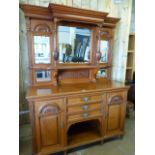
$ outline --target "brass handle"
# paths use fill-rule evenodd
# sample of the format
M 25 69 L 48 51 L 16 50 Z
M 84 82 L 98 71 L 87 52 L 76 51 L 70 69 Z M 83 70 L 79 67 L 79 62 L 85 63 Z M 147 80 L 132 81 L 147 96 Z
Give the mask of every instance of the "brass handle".
M 82 108 L 84 110 L 88 110 L 89 106 L 87 105 L 83 105 Z
M 88 117 L 88 113 L 83 113 L 83 118 L 87 118 Z
M 84 102 L 88 102 L 89 101 L 89 97 L 85 97 L 82 99 Z

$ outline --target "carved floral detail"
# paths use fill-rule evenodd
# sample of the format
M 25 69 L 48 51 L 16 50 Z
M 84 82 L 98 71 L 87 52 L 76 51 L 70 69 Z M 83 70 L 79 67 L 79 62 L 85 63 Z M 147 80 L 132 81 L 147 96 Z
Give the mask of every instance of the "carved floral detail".
M 46 24 L 37 24 L 39 25 L 35 26 L 34 31 L 37 32 L 51 32 L 50 27 Z
M 41 116 L 49 115 L 53 114 L 57 114 L 59 111 L 59 107 L 56 105 L 52 104 L 48 104 L 48 105 L 43 106 L 40 111 Z
M 109 99 L 109 103 L 112 104 L 118 104 L 122 102 L 123 100 L 122 96 L 117 96 L 119 95 L 115 96 L 114 96 Z

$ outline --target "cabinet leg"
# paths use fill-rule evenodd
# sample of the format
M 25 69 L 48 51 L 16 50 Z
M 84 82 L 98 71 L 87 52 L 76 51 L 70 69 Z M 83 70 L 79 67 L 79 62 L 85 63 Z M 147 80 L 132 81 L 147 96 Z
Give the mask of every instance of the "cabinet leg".
M 104 143 L 104 140 L 101 140 L 101 145 L 105 144 Z
M 123 139 L 123 135 L 119 135 L 119 138 L 122 139 Z

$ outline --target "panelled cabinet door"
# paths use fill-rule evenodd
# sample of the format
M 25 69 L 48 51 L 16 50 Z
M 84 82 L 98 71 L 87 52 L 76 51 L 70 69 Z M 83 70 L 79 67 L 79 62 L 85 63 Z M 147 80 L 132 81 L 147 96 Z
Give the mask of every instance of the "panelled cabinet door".
M 118 92 L 114 93 L 109 93 L 107 96 L 107 102 L 108 100 L 107 109 L 107 125 L 106 134 L 110 136 L 121 133 L 123 132 L 124 124 L 125 115 L 126 103 L 126 96 L 125 98 L 126 93 L 124 92 Z
M 35 121 L 36 134 L 37 152 L 43 152 L 49 149 L 57 150 L 57 149 L 61 148 L 63 144 L 62 139 L 63 127 L 62 129 L 63 119 L 63 113 L 60 107 L 58 106 L 61 106 L 57 103 L 55 102 L 61 102 L 61 100 L 57 100 L 59 101 L 43 102 L 44 101 L 40 102 L 37 103 L 35 108 L 36 112 Z
M 46 111 L 51 110 L 50 114 L 48 115 L 47 116 L 45 112 L 45 114 L 41 114 L 40 118 L 39 118 L 41 133 L 41 138 L 42 146 L 56 145 L 60 143 L 59 141 L 60 139 L 59 127 L 60 121 L 60 114 L 58 114 L 58 109 L 52 105 L 48 105 L 47 109 L 48 110 Z

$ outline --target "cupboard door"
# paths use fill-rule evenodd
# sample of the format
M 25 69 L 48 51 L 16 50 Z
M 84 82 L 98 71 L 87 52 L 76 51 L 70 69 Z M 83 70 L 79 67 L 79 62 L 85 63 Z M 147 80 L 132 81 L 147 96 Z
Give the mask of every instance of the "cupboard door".
M 63 111 L 61 108 L 62 100 L 53 100 L 51 101 L 45 101 L 37 102 L 35 106 L 35 122 L 36 134 L 37 152 L 43 152 L 47 150 L 55 150 L 60 149 L 63 145 L 63 140 L 62 142 L 63 136 L 63 125 L 62 127 L 63 121 Z
M 41 136 L 42 146 L 56 145 L 59 144 L 59 135 L 60 137 L 58 130 L 59 132 L 59 128 L 58 125 L 60 124 L 60 120 L 59 118 L 60 116 L 56 114 L 52 114 L 51 116 L 44 116 L 40 118 L 40 122 Z
M 119 130 L 120 126 L 120 119 L 121 115 L 120 117 L 121 113 L 121 104 L 116 104 L 118 105 L 110 105 L 108 108 L 108 129 L 109 131 L 114 130 Z
M 125 116 L 126 102 L 126 93 L 124 92 L 116 92 L 112 93 L 108 93 L 107 98 L 108 103 L 107 106 L 107 123 L 106 134 L 110 136 L 119 134 L 119 135 L 123 133 L 124 123 Z

